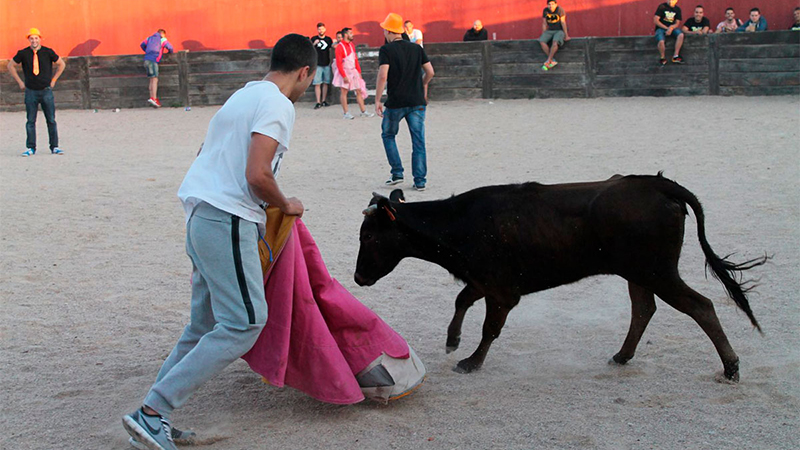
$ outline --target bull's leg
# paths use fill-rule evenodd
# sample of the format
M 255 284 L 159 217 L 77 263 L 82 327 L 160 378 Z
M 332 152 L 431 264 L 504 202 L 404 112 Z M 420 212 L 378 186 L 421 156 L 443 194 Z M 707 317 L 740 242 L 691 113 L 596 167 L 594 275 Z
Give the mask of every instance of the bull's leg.
M 628 362 L 634 355 L 638 344 L 651 318 L 656 310 L 656 306 L 653 292 L 646 289 L 632 282 L 628 282 L 632 309 L 632 316 L 629 331 L 620 351 L 614 355 L 612 359 L 609 363 L 624 364 Z
M 491 298 L 487 296 L 486 301 L 486 317 L 483 326 L 483 334 L 482 339 L 478 347 L 471 356 L 459 362 L 453 370 L 459 373 L 470 373 L 480 368 L 484 361 L 492 342 L 500 335 L 501 330 L 505 323 L 508 314 L 511 308 L 505 306 Z M 516 304 L 520 298 L 517 298 L 512 304 Z
M 446 353 L 450 353 L 456 350 L 459 346 L 463 321 L 467 311 L 476 301 L 483 297 L 483 294 L 469 284 L 458 294 L 455 304 L 455 314 L 448 328 L 446 347 Z
M 675 274 L 669 283 L 655 289 L 655 293 L 663 300 L 670 305 L 693 318 L 700 326 L 711 340 L 718 352 L 723 364 L 725 379 L 735 382 L 739 381 L 739 359 L 729 343 L 716 314 L 713 304 L 709 299 L 690 288 Z

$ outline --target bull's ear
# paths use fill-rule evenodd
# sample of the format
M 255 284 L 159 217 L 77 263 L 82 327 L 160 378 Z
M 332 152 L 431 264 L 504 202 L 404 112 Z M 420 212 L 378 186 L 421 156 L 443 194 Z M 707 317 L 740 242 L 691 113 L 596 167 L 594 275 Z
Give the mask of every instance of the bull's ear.
M 391 221 L 396 221 L 396 212 L 395 208 L 391 205 L 391 201 L 385 197 L 383 197 L 378 200 L 377 207 L 377 212 L 381 217 L 385 217 Z
M 402 189 L 396 189 L 391 192 L 389 197 L 390 201 L 394 202 L 405 203 L 405 198 Z
M 380 199 L 385 199 L 386 197 L 376 192 L 372 192 L 372 197 L 369 203 L 369 207 L 370 206 L 377 204 Z

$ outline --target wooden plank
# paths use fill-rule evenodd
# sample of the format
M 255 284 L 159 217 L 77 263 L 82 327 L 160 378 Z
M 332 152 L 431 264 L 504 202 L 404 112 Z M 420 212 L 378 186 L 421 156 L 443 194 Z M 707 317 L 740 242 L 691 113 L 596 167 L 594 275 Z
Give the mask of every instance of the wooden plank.
M 762 45 L 756 46 L 738 45 L 736 46 L 724 46 L 720 48 L 719 56 L 720 61 L 730 59 L 776 58 L 796 58 L 800 57 L 800 46 L 790 45 Z
M 483 88 L 482 80 L 477 78 L 460 78 L 456 77 L 452 78 L 445 78 L 435 77 L 431 82 L 430 86 L 437 86 L 443 88 Z
M 728 59 L 720 61 L 720 72 L 783 72 L 800 71 L 800 58 L 759 58 L 757 59 Z
M 468 66 L 435 66 L 434 68 L 436 77 L 444 76 L 449 77 L 469 77 L 480 78 L 482 66 L 474 65 Z
M 145 76 L 122 76 L 118 77 L 90 78 L 90 88 L 96 88 L 119 87 L 147 87 L 149 84 L 149 79 Z M 179 86 L 179 78 L 177 74 L 164 77 L 160 76 L 158 82 L 159 89 L 163 86 Z
M 119 76 L 146 76 L 146 70 L 141 60 L 138 63 L 122 66 L 93 67 L 89 66 L 88 71 L 90 78 L 112 77 Z M 165 66 L 159 65 L 159 77 L 178 74 L 178 69 L 177 65 L 173 65 Z
M 713 36 L 722 47 L 731 46 L 746 45 L 750 46 L 755 45 L 769 45 L 782 44 L 795 46 L 800 45 L 800 33 L 785 30 L 773 31 L 749 33 L 725 33 Z
M 271 57 L 271 49 L 251 49 L 249 50 L 237 50 L 215 51 L 189 52 L 187 55 L 187 60 L 189 64 L 209 63 L 235 61 L 245 61 L 253 59 L 265 59 L 269 60 Z
M 190 73 L 188 77 L 190 86 L 198 85 L 217 84 L 230 84 L 237 83 L 243 85 L 250 81 L 253 81 L 262 79 L 264 75 L 259 72 L 242 72 L 240 73 L 228 73 L 206 74 L 194 74 Z
M 656 49 L 657 43 L 654 36 L 649 36 L 645 37 L 624 37 L 602 38 L 594 38 L 596 52 L 609 52 L 639 50 L 637 51 Z M 684 46 L 689 47 L 708 47 L 708 36 L 687 36 L 684 41 Z M 666 45 L 674 47 L 675 40 L 667 38 Z
M 482 52 L 483 42 L 450 42 L 448 43 L 425 43 L 425 51 L 428 56 L 439 55 L 470 54 L 479 54 Z
M 709 68 L 707 63 L 696 62 L 689 64 L 680 65 L 669 63 L 665 66 L 661 66 L 657 59 L 649 58 L 645 60 L 625 61 L 597 61 L 596 76 L 611 75 L 638 75 L 668 73 L 708 73 Z
M 789 95 L 800 96 L 800 86 L 722 86 L 720 89 L 720 95 L 730 96 L 732 95 L 755 96 Z
M 539 98 L 543 99 L 548 98 L 586 98 L 586 90 L 582 88 L 578 89 L 555 89 L 533 88 L 497 88 L 495 91 L 495 98 L 502 99 L 530 99 Z
M 579 89 L 585 89 L 587 77 L 583 74 L 562 74 L 545 72 L 537 74 L 506 76 L 494 76 L 494 89 L 501 88 L 532 87 L 552 88 L 567 89 L 572 88 Z
M 694 96 L 707 95 L 708 87 L 705 86 L 701 87 L 687 87 L 665 88 L 624 89 L 595 89 L 596 97 L 623 97 L 646 96 L 656 97 L 679 96 Z
M 600 89 L 639 89 L 669 87 L 703 87 L 707 94 L 708 86 L 708 74 L 703 73 L 695 74 L 682 74 L 670 74 L 614 76 L 596 76 L 595 88 Z
M 541 64 L 548 58 L 539 47 L 535 51 L 523 53 L 515 52 L 498 52 L 493 49 L 493 64 L 499 64 L 528 63 Z M 559 51 L 556 55 L 556 60 L 561 63 L 585 62 L 585 56 L 583 51 Z
M 240 61 L 226 61 L 199 63 L 187 63 L 190 73 L 195 74 L 208 73 L 241 72 L 241 71 L 252 72 L 259 72 L 265 75 L 269 70 L 269 60 L 262 58 Z
M 720 73 L 720 86 L 800 86 L 800 72 L 780 72 L 766 73 L 762 72 L 754 73 L 743 73 L 739 72 L 725 73 Z
M 187 60 L 187 51 L 182 51 L 177 54 L 179 66 L 178 82 L 179 86 L 179 95 L 181 103 L 185 106 L 190 106 L 188 90 L 189 86 L 188 76 L 189 72 L 189 68 Z
M 493 67 L 493 73 L 500 76 L 509 75 L 521 75 L 539 73 L 543 73 L 542 64 L 520 63 L 514 64 L 495 64 Z M 582 74 L 586 72 L 585 62 L 561 62 L 550 72 L 557 73 Z
M 194 85 L 189 85 L 188 89 L 188 93 L 190 97 L 194 95 L 205 94 L 225 94 L 230 95 L 237 90 L 244 87 L 246 83 L 228 83 L 224 84 L 216 84 Z
M 453 66 L 460 65 L 481 67 L 482 59 L 480 54 L 474 55 L 465 55 L 459 54 L 457 55 L 446 55 L 430 56 L 429 59 L 435 70 L 440 66 Z
M 487 99 L 493 97 L 494 62 L 493 53 L 493 49 L 491 45 L 487 43 L 481 43 L 481 66 L 479 79 L 481 84 L 482 92 L 481 97 Z
M 451 101 L 455 100 L 478 99 L 482 98 L 483 88 L 476 88 L 448 89 L 437 88 L 431 85 L 429 89 L 429 98 L 432 102 L 439 101 Z

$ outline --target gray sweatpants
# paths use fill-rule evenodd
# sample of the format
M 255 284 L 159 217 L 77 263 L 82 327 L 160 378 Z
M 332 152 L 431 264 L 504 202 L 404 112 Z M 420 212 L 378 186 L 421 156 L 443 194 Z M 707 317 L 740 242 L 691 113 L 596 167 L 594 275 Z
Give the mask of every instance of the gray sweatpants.
M 173 410 L 179 407 L 204 383 L 252 348 L 267 320 L 267 308 L 264 292 L 262 271 L 258 251 L 258 225 L 217 209 L 206 203 L 201 203 L 195 209 L 187 225 L 186 251 L 193 263 L 191 313 L 191 319 L 179 340 L 159 371 L 156 381 L 144 400 L 144 404 L 152 408 L 164 417 L 169 418 Z

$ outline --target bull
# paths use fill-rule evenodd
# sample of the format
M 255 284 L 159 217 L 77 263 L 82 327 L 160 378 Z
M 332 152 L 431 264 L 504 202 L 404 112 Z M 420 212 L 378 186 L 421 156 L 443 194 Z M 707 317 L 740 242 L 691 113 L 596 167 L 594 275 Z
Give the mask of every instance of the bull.
M 616 176 L 604 181 L 549 185 L 530 183 L 481 187 L 444 200 L 406 203 L 401 190 L 394 190 L 387 198 L 374 193 L 360 230 L 360 245 L 354 279 L 359 286 L 370 286 L 388 274 L 406 257 L 418 258 L 441 266 L 465 284 L 455 301 L 455 313 L 447 331 L 446 352 L 450 353 L 459 347 L 463 319 L 468 309 L 479 299 L 485 298 L 486 310 L 481 342 L 472 355 L 458 362 L 454 370 L 460 373 L 470 373 L 480 368 L 493 341 L 499 336 L 508 315 L 524 295 L 571 283 L 592 275 L 615 274 L 627 280 L 632 309 L 630 328 L 620 350 L 608 363 L 625 364 L 633 357 L 638 344 L 656 308 L 655 296 L 695 320 L 713 343 L 722 361 L 724 378 L 734 382 L 739 380 L 739 359 L 729 343 L 710 300 L 690 287 L 681 279 L 678 269 L 688 205 L 696 216 L 697 234 L 707 267 L 760 333 L 761 329 L 750 307 L 746 293 L 755 286 L 749 281 L 741 281 L 742 272 L 765 263 L 770 258 L 766 255 L 737 264 L 716 255 L 707 241 L 703 209 L 695 194 L 659 173 L 654 176 Z

